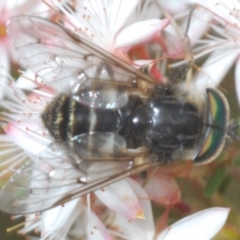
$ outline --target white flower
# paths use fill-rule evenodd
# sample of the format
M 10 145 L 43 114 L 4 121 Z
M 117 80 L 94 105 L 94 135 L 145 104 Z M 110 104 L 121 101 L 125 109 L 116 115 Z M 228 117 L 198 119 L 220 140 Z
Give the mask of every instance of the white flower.
M 53 96 L 53 92 L 46 88 L 42 87 L 36 88 L 37 84 L 32 81 L 32 85 L 28 83 L 31 76 L 30 71 L 23 74 L 16 83 L 9 77 L 8 83 L 1 82 L 1 87 L 4 91 L 5 97 L 1 102 L 1 107 L 9 111 L 1 111 L 1 116 L 2 126 L 6 135 L 0 135 L 1 145 L 5 149 L 0 152 L 2 161 L 2 166 L 6 168 L 1 174 L 6 175 L 16 172 L 20 165 L 29 160 L 33 163 L 33 168 L 28 180 L 23 181 L 29 181 L 29 186 L 32 190 L 40 191 L 39 199 L 45 201 L 46 206 L 53 204 L 58 200 L 54 197 L 56 192 L 61 198 L 61 191 L 65 192 L 74 189 L 75 185 L 66 186 L 69 190 L 65 188 L 48 189 L 47 184 L 44 180 L 46 176 L 52 176 L 63 180 L 68 177 L 73 178 L 74 175 L 68 176 L 69 164 L 67 158 L 65 161 L 62 153 L 56 153 L 56 159 L 51 157 L 46 149 L 51 142 L 51 140 L 46 134 L 41 122 L 41 113 L 45 105 Z M 134 222 L 134 219 L 142 219 L 147 216 L 145 228 L 138 222 L 133 227 L 128 230 L 128 234 L 135 231 L 138 228 L 153 233 L 154 226 L 152 218 L 152 212 L 150 206 L 150 201 L 146 193 L 137 183 L 130 179 L 125 179 L 105 187 L 94 192 L 98 199 L 91 203 L 84 201 L 81 197 L 57 207 L 44 212 L 41 216 L 41 223 L 38 216 L 35 220 L 33 215 L 26 216 L 29 223 L 18 232 L 25 234 L 32 229 L 36 228 L 40 230 L 42 234 L 42 239 L 65 239 L 71 228 L 74 223 L 80 221 L 77 219 L 85 215 L 84 228 L 85 234 L 89 234 L 90 230 L 98 232 L 95 236 L 101 235 L 103 240 L 105 234 L 111 235 L 101 222 L 102 220 L 96 220 L 94 210 L 101 209 L 107 209 L 102 214 L 103 219 L 107 216 L 105 213 L 113 211 L 109 216 L 113 215 L 116 220 L 114 224 L 119 226 L 119 231 L 113 231 L 118 234 L 123 231 L 120 224 L 126 223 L 128 224 L 130 220 Z M 36 195 L 30 195 L 26 200 L 27 205 L 29 201 L 29 211 L 35 211 L 38 207 L 42 208 L 42 203 L 31 206 L 31 202 L 36 200 Z M 98 225 L 98 230 L 93 229 L 96 224 Z M 140 197 L 147 200 L 140 201 Z M 99 222 L 93 224 L 93 220 Z M 36 175 L 37 179 L 31 177 Z M 102 230 L 99 232 L 100 225 Z M 30 92 L 28 95 L 24 92 Z M 123 217 L 118 219 L 119 215 Z M 37 161 L 38 158 L 43 160 Z M 22 167 L 21 171 L 25 171 Z
M 66 196 L 66 193 L 76 190 L 80 183 L 76 181 L 78 172 L 68 160 L 68 156 L 59 149 L 49 152 L 47 147 L 52 143 L 52 139 L 48 134 L 42 123 L 41 116 L 44 106 L 53 99 L 60 87 L 52 83 L 52 77 L 37 82 L 36 77 L 29 69 L 16 83 L 11 79 L 6 82 L 1 82 L 1 88 L 6 97 L 1 101 L 1 106 L 5 111 L 1 112 L 2 126 L 6 135 L 2 135 L 0 139 L 6 144 L 6 150 L 0 152 L 1 156 L 8 167 L 9 172 L 16 172 L 19 164 L 31 158 L 34 170 L 29 173 L 27 165 L 22 167 L 26 174 L 25 181 L 29 181 L 29 190 L 38 194 L 31 194 L 19 202 L 25 204 L 26 209 L 32 212 L 36 209 L 44 209 L 41 204 L 48 208 L 55 206 L 60 201 L 65 198 L 69 201 L 63 205 L 48 210 L 40 216 L 41 221 L 28 214 L 27 219 L 32 219 L 33 224 L 28 224 L 19 232 L 26 233 L 35 227 L 41 231 L 41 239 L 68 239 L 68 234 L 77 238 L 94 239 L 112 239 L 116 238 L 152 240 L 154 235 L 154 224 L 149 197 L 146 193 L 137 183 L 130 179 L 125 179 L 96 191 L 93 200 L 89 197 L 79 197 L 73 200 L 74 194 Z M 110 52 L 124 58 L 127 50 L 133 45 L 146 42 L 168 25 L 169 19 L 160 20 L 155 18 L 157 12 L 147 0 L 142 7 L 144 11 L 140 11 L 140 1 L 109 1 L 96 2 L 90 1 L 78 1 L 71 5 L 57 1 L 52 6 L 63 13 L 63 24 Z M 164 179 L 158 186 L 155 182 L 162 178 L 158 177 L 148 183 L 146 188 L 151 197 L 162 200 L 160 202 L 168 205 L 178 202 L 181 196 L 175 182 L 171 179 Z M 175 226 L 179 235 L 187 238 L 186 234 L 190 224 L 189 219 L 203 219 L 202 214 L 197 214 L 180 222 L 158 236 L 158 239 L 167 239 L 174 235 Z M 65 58 L 63 50 L 63 58 L 53 55 L 48 59 L 51 64 L 55 56 L 57 62 L 50 67 L 46 67 L 45 62 L 39 65 L 38 74 L 41 70 L 52 71 L 52 76 L 57 76 L 64 64 L 76 60 Z M 170 38 L 177 45 L 176 49 L 169 44 L 166 49 L 169 57 L 178 52 L 180 40 L 176 38 L 177 35 L 172 34 Z M 63 75 L 59 75 L 67 85 L 66 78 L 70 81 L 69 72 L 63 70 Z M 16 155 L 8 155 L 13 148 L 20 157 L 17 164 L 14 162 Z M 194 43 L 200 38 L 202 34 L 193 34 Z M 213 59 L 215 52 L 205 62 L 209 67 L 209 62 Z M 213 233 L 206 232 L 204 236 L 208 237 L 217 232 L 216 228 Z M 32 201 L 41 199 L 39 204 L 33 205 Z M 205 81 L 202 85 L 204 89 L 210 84 Z M 49 179 L 56 181 L 49 187 Z M 155 195 L 153 191 L 154 185 L 158 191 Z M 77 60 L 74 67 L 81 67 Z M 66 184 L 62 187 L 58 185 L 61 181 Z M 200 226 L 197 230 L 203 231 L 204 227 Z M 39 59 L 33 59 L 37 66 Z M 172 33 L 171 27 L 165 32 Z M 149 5 L 154 14 L 149 13 Z M 48 44 L 42 46 L 43 52 Z M 190 232 L 190 239 L 194 239 Z M 201 83 L 198 79 L 195 84 Z M 220 228 L 222 222 L 216 227 Z M 217 86 L 214 82 L 211 86 Z M 79 77 L 75 71 L 75 76 Z
M 214 207 L 216 208 L 211 208 L 203 210 L 194 214 L 184 218 L 175 223 L 171 226 L 164 230 L 161 234 L 157 236 L 156 240 L 177 240 L 175 239 L 182 240 L 210 240 L 223 226 L 228 216 L 230 209 L 228 208 L 224 208 Z
M 14 0 L 10 1 L 0 1 L 0 57 L 0 73 L 1 81 L 8 77 L 5 75 L 5 71 L 10 71 L 10 66 L 11 62 L 14 63 L 18 63 L 18 59 L 16 54 L 12 47 L 11 43 L 7 33 L 6 27 L 6 23 L 9 18 L 16 15 L 23 14 L 30 14 L 35 12 L 33 11 L 44 11 L 42 10 L 46 8 L 44 6 L 40 7 L 41 3 L 42 4 L 40 0 Z M 2 96 L 2 91 L 0 91 L 0 100 Z
M 193 14 L 188 34 L 192 43 L 194 52 L 199 54 L 194 58 L 196 59 L 202 56 L 208 57 L 198 70 L 199 72 L 194 75 L 192 79 L 192 84 L 188 91 L 197 91 L 200 93 L 204 92 L 207 87 L 217 87 L 231 67 L 236 63 L 235 74 L 236 87 L 239 99 L 240 101 L 239 67 L 239 55 L 240 51 L 239 42 L 240 24 L 238 12 L 240 8 L 240 1 L 235 0 L 228 2 L 222 0 L 218 1 L 213 0 L 205 1 L 186 0 L 181 2 L 183 8 L 185 8 L 187 4 L 198 4 Z M 171 9 L 169 8 L 170 13 L 173 12 L 173 18 L 179 18 L 178 10 L 180 7 L 174 4 Z M 185 16 L 185 23 L 187 20 L 187 16 L 186 11 L 180 15 Z M 157 1 L 160 3 L 163 1 L 159 0 Z M 194 45 L 198 45 L 195 49 Z
M 118 236 L 122 236 L 125 239 L 136 239 L 137 236 L 144 240 L 152 240 L 154 233 L 154 225 L 150 201 L 145 191 L 132 179 L 127 179 L 109 186 L 111 187 L 115 187 L 115 192 L 117 187 L 121 187 L 122 183 L 125 187 L 128 183 L 134 190 L 134 195 L 129 194 L 129 190 L 122 190 L 121 193 L 122 197 L 117 200 L 118 205 L 114 209 L 118 213 L 110 212 L 100 201 L 91 201 L 91 206 L 87 206 L 82 199 L 75 199 L 63 205 L 65 206 L 59 206 L 44 212 L 41 216 L 34 219 L 33 215 L 28 215 L 26 227 L 20 230 L 19 233 L 24 234 L 34 228 L 41 232 L 41 240 L 48 239 L 66 240 L 68 235 L 78 238 L 86 236 L 88 237 L 83 239 L 114 239 Z M 137 201 L 141 203 L 140 207 L 141 211 L 141 220 L 134 219 L 124 216 L 125 213 L 121 211 L 122 206 L 127 198 L 129 203 L 132 198 L 132 205 L 136 204 L 134 199 L 137 195 L 139 199 Z M 114 196 L 114 192 L 112 192 L 113 199 L 109 198 L 109 193 L 107 197 L 108 200 L 101 196 L 101 200 L 105 203 L 106 202 L 116 201 L 116 196 Z M 89 194 L 87 197 L 87 203 L 89 204 L 90 196 Z M 132 211 L 129 205 L 128 214 Z M 108 191 L 106 186 L 103 191 Z M 107 230 L 105 224 L 109 225 Z M 144 211 L 144 219 L 142 219 L 143 215 Z
M 17 58 L 15 52 L 14 52 L 10 43 L 10 39 L 8 37 L 6 27 L 6 23 L 9 18 L 16 15 L 23 14 L 34 14 L 34 11 L 43 11 L 44 7 L 41 2 L 40 0 L 30 0 L 32 1 L 24 0 L 14 0 L 12 1 L 1 1 L 0 4 L 0 56 L 1 54 L 0 62 L 0 66 L 2 66 L 5 70 L 9 70 L 10 65 L 10 61 L 17 61 Z M 39 6 L 42 5 L 41 7 Z
M 138 0 L 126 1 L 128 0 L 104 1 L 102 0 L 97 2 L 85 1 L 77 1 L 72 4 L 72 9 L 64 2 L 55 1 L 56 6 L 65 14 L 65 17 L 68 21 L 64 23 L 69 27 L 88 39 L 110 52 L 117 54 L 120 48 L 125 52 L 133 45 L 143 42 L 151 38 L 155 33 L 159 32 L 168 25 L 169 21 L 168 19 L 161 20 L 157 18 L 158 16 L 152 5 L 148 7 L 150 1 L 144 1 L 143 6 L 140 6 L 142 2 Z
M 240 64 L 239 60 L 240 48 L 240 41 L 239 37 L 240 33 L 240 26 L 239 15 L 240 3 L 238 0 L 234 0 L 230 2 L 226 2 L 221 0 L 216 2 L 212 0 L 210 1 L 199 1 L 199 4 L 202 4 L 206 11 L 213 13 L 212 15 L 213 25 L 215 24 L 219 35 L 228 36 L 226 37 L 232 41 L 227 45 L 223 45 L 219 50 L 215 52 L 212 58 L 213 59 L 209 69 L 206 69 L 213 78 L 221 80 L 226 74 L 233 65 L 235 65 L 235 80 L 237 95 L 240 103 Z

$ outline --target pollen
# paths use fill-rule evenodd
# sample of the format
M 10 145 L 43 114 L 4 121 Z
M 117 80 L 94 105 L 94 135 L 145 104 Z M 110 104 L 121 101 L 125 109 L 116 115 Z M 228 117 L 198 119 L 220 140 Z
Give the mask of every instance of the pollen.
M 6 37 L 7 36 L 6 25 L 4 23 L 0 23 L 0 39 Z
M 145 219 L 145 218 L 144 214 L 142 210 L 138 211 L 135 217 L 137 219 Z

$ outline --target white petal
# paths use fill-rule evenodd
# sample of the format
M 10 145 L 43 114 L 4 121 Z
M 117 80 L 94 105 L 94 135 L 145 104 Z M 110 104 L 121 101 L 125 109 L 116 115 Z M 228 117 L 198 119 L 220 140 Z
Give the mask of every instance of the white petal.
M 90 225 L 88 225 L 86 231 L 87 231 L 88 239 L 91 240 L 112 240 L 112 238 L 105 226 L 103 222 L 99 219 L 95 213 L 91 211 L 90 214 L 90 219 L 88 219 Z
M 10 60 L 9 59 L 8 53 L 5 45 L 1 45 L 1 41 L 0 43 L 0 73 L 0 77 L 1 85 L 3 85 L 7 82 L 8 78 L 9 64 Z M 1 87 L 0 94 L 0 99 L 2 99 L 4 92 L 2 88 Z
M 6 46 L 0 42 L 0 56 L 1 54 L 0 63 L 0 68 L 5 69 L 3 70 L 8 71 L 10 66 L 9 65 L 10 60 L 8 54 L 7 50 L 7 46 Z
M 1 168 L 0 175 L 2 183 L 5 183 L 9 178 L 9 176 L 11 176 L 14 169 L 16 170 L 22 166 L 29 158 L 25 151 L 24 151 L 13 143 L 13 141 L 5 134 L 0 134 L 0 164 Z
M 147 40 L 151 38 L 153 34 L 154 34 L 160 31 L 168 25 L 170 20 L 168 19 L 161 19 L 163 20 L 155 19 L 150 19 L 152 20 L 147 20 L 139 22 L 137 22 L 125 28 L 117 34 L 115 44 L 115 48 L 119 48 L 124 47 L 131 45 L 133 45 Z
M 225 20 L 229 25 L 231 24 L 237 28 L 239 28 L 240 26 L 239 18 L 233 12 L 240 8 L 240 4 L 239 1 L 234 0 L 232 1 L 219 1 L 211 0 L 209 1 L 195 0 L 194 1 L 190 0 L 191 3 L 198 3 L 204 6 L 206 12 L 208 10 L 214 14 L 218 15 L 223 21 Z M 203 18 L 205 22 L 205 20 L 203 17 L 202 20 Z
M 142 218 L 143 214 L 142 209 L 137 196 L 127 180 L 122 180 L 105 187 L 103 188 L 105 189 L 95 191 L 95 193 L 100 200 L 111 209 L 116 212 L 128 218 Z
M 36 77 L 35 73 L 30 69 L 29 69 L 27 70 L 23 73 L 20 76 L 17 80 L 15 84 L 16 87 L 24 89 L 28 89 L 30 90 L 35 88 L 39 86 L 37 85 L 35 80 L 34 80 Z
M 38 154 L 44 150 L 51 142 L 51 141 L 41 135 L 41 130 L 38 135 L 35 133 L 39 131 L 39 125 L 35 122 L 19 122 L 21 123 L 16 122 L 12 122 L 5 126 L 4 129 L 6 133 L 12 140 L 12 141 L 24 150 L 30 153 L 34 154 Z
M 164 6 L 164 10 L 166 9 L 168 13 L 175 14 L 181 13 L 182 12 L 187 9 L 189 9 L 189 6 L 186 1 L 173 0 L 169 0 L 167 1 L 163 1 Z
M 152 212 L 151 203 L 148 196 L 146 192 L 137 182 L 132 179 L 128 178 L 130 179 L 127 179 L 128 182 L 134 190 L 137 196 L 139 197 L 140 203 L 144 213 L 145 219 L 134 219 L 130 221 L 124 217 L 119 215 L 117 215 L 115 220 L 114 221 L 114 225 L 122 231 L 126 237 L 126 239 L 135 239 L 148 240 L 152 240 L 153 238 L 155 229 L 154 224 Z
M 42 217 L 42 237 L 48 236 L 52 233 L 61 228 L 65 230 L 64 232 L 67 233 L 73 223 L 80 212 L 83 206 L 79 206 L 79 198 L 71 201 L 67 203 L 63 206 L 59 206 L 49 210 L 43 212 Z M 63 238 L 61 239 L 65 239 L 64 235 Z M 63 232 L 62 229 L 61 232 Z
M 206 32 L 209 27 L 209 23 L 211 20 L 211 14 L 207 11 L 204 9 L 200 8 L 195 11 L 194 10 L 194 15 L 191 20 L 190 26 L 188 32 L 189 37 L 192 45 L 194 45 Z M 183 30 L 184 28 L 185 30 L 188 19 L 187 17 L 182 28 Z
M 113 0 L 115 1 L 110 0 L 109 3 L 111 3 L 111 6 L 106 6 L 108 11 L 109 16 L 108 20 L 109 20 L 108 24 L 110 25 L 110 30 L 111 28 L 112 33 L 116 33 L 120 29 L 122 28 L 129 17 L 136 9 L 136 7 L 139 1 L 137 0 L 125 1 L 127 0 Z
M 166 229 L 157 237 L 157 240 L 177 240 L 175 239 L 182 240 L 208 240 L 212 238 L 223 226 L 226 220 L 230 210 L 229 208 L 225 208 L 215 207 L 216 208 L 211 208 L 201 211 L 189 216 L 182 219 Z
M 193 90 L 200 92 L 198 93 L 203 93 L 207 87 L 211 87 L 213 88 L 217 86 L 222 80 L 225 76 L 227 72 L 234 62 L 239 54 L 240 50 L 235 49 L 233 48 L 229 49 L 225 48 L 221 48 L 220 50 L 213 52 L 201 68 L 200 73 L 194 78 L 196 78 L 196 82 L 192 84 L 193 86 L 192 85 Z

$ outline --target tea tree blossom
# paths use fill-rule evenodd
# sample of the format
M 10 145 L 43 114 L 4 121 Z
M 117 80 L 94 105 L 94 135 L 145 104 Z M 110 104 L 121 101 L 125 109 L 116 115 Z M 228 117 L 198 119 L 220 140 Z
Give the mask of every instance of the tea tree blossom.
M 228 216 L 229 210 L 228 208 L 220 208 L 214 207 L 216 208 L 211 208 L 203 210 L 194 214 L 184 218 L 175 223 L 171 226 L 164 230 L 156 239 L 159 240 L 174 240 L 179 239 L 190 240 L 194 239 L 195 240 L 209 240 L 221 229 L 225 222 Z
M 5 97 L 1 103 L 1 108 L 8 111 L 1 111 L 1 116 L 2 126 L 6 135 L 0 135 L 2 146 L 5 141 L 4 150 L 0 152 L 2 161 L 2 165 L 6 168 L 1 174 L 6 175 L 24 170 L 24 166 L 18 171 L 18 167 L 25 162 L 31 160 L 35 166 L 34 169 L 42 174 L 41 178 L 54 172 L 53 165 L 57 168 L 61 169 L 65 166 L 62 178 L 64 179 L 68 168 L 66 164 L 68 160 L 64 160 L 63 153 L 55 154 L 59 159 L 55 159 L 47 155 L 50 154 L 44 151 L 51 141 L 42 125 L 41 118 L 41 114 L 47 102 L 51 101 L 54 96 L 55 92 L 48 87 L 34 80 L 30 70 L 24 73 L 15 83 L 9 75 L 8 82 L 1 82 L 1 87 L 4 91 Z M 136 189 L 141 189 L 139 185 L 129 180 L 121 180 L 94 193 L 103 204 L 97 204 L 96 210 L 107 207 L 115 212 L 116 216 L 113 215 L 116 220 L 113 229 L 117 228 L 120 231 L 112 231 L 116 234 L 123 231 L 121 227 L 124 222 L 128 223 L 129 221 L 134 222 L 134 219 L 141 219 L 148 222 L 148 225 L 138 221 L 129 225 L 133 227 L 123 229 L 128 229 L 127 235 L 142 230 L 153 235 L 154 231 L 154 227 L 152 222 L 152 212 L 150 207 L 150 201 L 147 195 L 143 189 L 136 192 Z M 81 197 L 68 203 L 45 212 L 41 217 L 42 223 L 32 215 L 27 216 L 27 224 L 20 232 L 24 234 L 35 228 L 40 229 L 42 233 L 42 238 L 58 239 L 62 234 L 62 230 L 67 235 L 73 223 L 78 222 L 78 218 L 83 214 L 86 218 L 85 231 L 89 233 L 88 229 L 92 222 L 89 218 L 90 211 L 94 210 L 95 203 L 87 204 L 92 210 L 88 210 Z M 162 184 L 162 198 L 165 191 L 167 199 L 168 192 L 167 188 L 171 188 L 171 181 L 168 185 Z M 51 192 L 47 190 L 47 194 L 42 196 L 51 200 Z M 38 158 L 44 158 L 47 162 L 41 162 L 38 165 Z M 30 176 L 29 181 L 29 187 L 33 187 Z M 44 182 L 40 187 L 44 190 Z M 107 230 L 102 231 L 107 233 Z M 145 200 L 140 201 L 141 198 Z M 19 154 L 13 154 L 19 152 Z
M 157 239 L 169 240 L 173 236 L 177 236 L 181 239 L 194 239 L 192 233 L 188 233 L 189 226 L 195 225 L 196 232 L 204 232 L 203 239 L 210 239 L 221 227 L 225 221 L 229 210 L 217 209 L 194 215 L 180 221 L 160 234 L 155 230 L 150 202 L 151 196 L 146 193 L 153 194 L 152 186 L 156 185 L 156 178 L 146 184 L 146 191 L 132 179 L 125 179 L 97 190 L 94 194 L 74 199 L 69 196 L 69 201 L 59 206 L 46 211 L 41 215 L 28 214 L 26 226 L 19 232 L 25 234 L 34 229 L 41 231 L 41 239 L 71 239 L 71 237 L 87 239 L 154 239 L 154 234 Z M 55 186 L 51 189 L 45 189 L 47 184 L 46 177 L 56 177 L 58 181 L 71 180 L 70 176 L 76 173 L 68 161 L 66 154 L 58 148 L 51 152 L 47 146 L 54 145 L 52 140 L 42 123 L 41 116 L 44 108 L 54 98 L 60 87 L 52 83 L 54 78 L 42 79 L 38 71 L 46 68 L 45 60 L 38 65 L 38 70 L 33 75 L 30 68 L 15 82 L 9 76 L 7 81 L 0 83 L 4 93 L 5 97 L 1 102 L 1 114 L 2 128 L 6 134 L 0 136 L 0 140 L 5 143 L 6 150 L 0 152 L 4 159 L 3 165 L 9 168 L 2 174 L 14 173 L 28 169 L 28 163 L 18 170 L 19 165 L 30 159 L 34 170 L 27 175 L 30 189 L 39 191 L 37 196 L 50 200 L 45 203 L 53 206 L 58 199 L 54 198 L 56 194 L 66 190 L 75 190 L 76 184 L 67 184 L 61 189 Z M 158 15 L 157 10 L 147 1 L 142 5 L 137 1 L 119 1 L 106 1 L 78 1 L 64 2 L 54 1 L 50 5 L 57 13 L 61 12 L 63 16 L 61 20 L 64 26 L 84 37 L 108 51 L 122 58 L 127 58 L 126 53 L 131 46 L 146 42 L 164 29 L 171 34 L 171 29 L 165 29 L 169 23 L 169 19 L 157 19 Z M 181 196 L 178 190 L 174 201 L 170 200 L 178 188 L 175 181 L 163 179 L 161 193 L 156 193 L 156 198 L 166 199 L 162 203 L 169 205 L 180 200 Z M 203 220 L 209 212 L 216 224 L 212 231 L 205 231 L 205 224 L 197 225 L 195 223 Z M 38 179 L 44 180 L 38 182 L 30 181 L 33 174 L 38 174 Z M 168 45 L 171 56 L 177 52 Z M 16 154 L 9 154 L 13 148 Z M 15 163 L 16 156 L 20 156 L 17 163 Z M 44 50 L 48 42 L 42 44 Z M 196 42 L 200 36 L 195 36 Z M 204 50 L 203 46 L 199 51 Z M 29 198 L 26 202 L 33 199 Z M 59 57 L 59 61 L 63 60 Z
M 32 14 L 37 13 L 38 10 L 40 14 L 41 12 L 46 11 L 46 7 L 42 4 L 40 0 L 35 0 L 31 1 L 25 0 L 20 0 L 18 1 L 15 0 L 11 1 L 1 1 L 0 4 L 0 56 L 1 54 L 0 62 L 0 66 L 2 66 L 7 72 L 10 68 L 10 61 L 18 61 L 17 58 L 16 54 L 12 48 L 9 37 L 8 36 L 6 27 L 6 23 L 9 18 L 16 15 L 23 14 Z
M 196 90 L 202 93 L 208 87 L 216 87 L 222 81 L 226 74 L 233 65 L 236 64 L 235 73 L 236 88 L 239 96 L 239 69 L 238 65 L 239 49 L 239 19 L 238 10 L 240 5 L 239 1 L 235 0 L 228 3 L 224 1 L 217 1 L 213 0 L 207 1 L 197 1 L 187 0 L 181 2 L 181 7 L 178 5 L 174 5 L 175 7 L 172 12 L 176 11 L 172 18 L 178 18 L 177 10 L 182 8 L 186 9 L 187 4 L 197 4 L 196 9 L 193 14 L 190 27 L 188 34 L 193 45 L 200 45 L 192 50 L 196 53 L 195 60 L 202 56 L 207 56 L 206 60 L 199 69 L 199 73 L 194 74 L 190 91 Z M 162 7 L 162 0 L 157 1 Z M 171 8 L 167 10 L 171 12 Z M 202 52 L 203 48 L 206 50 Z
M 240 103 L 240 83 L 239 85 L 240 77 L 240 73 L 239 56 L 240 52 L 239 41 L 240 26 L 239 15 L 240 3 L 238 0 L 234 0 L 230 2 L 226 2 L 221 0 L 219 1 L 209 0 L 211 1 L 194 1 L 199 3 L 201 7 L 205 9 L 206 13 L 209 17 L 209 23 L 211 20 L 211 24 L 220 37 L 225 36 L 232 41 L 229 42 L 229 44 L 222 45 L 219 50 L 213 53 L 212 60 L 207 63 L 209 66 L 207 70 L 212 79 L 216 79 L 216 81 L 222 80 L 222 79 L 233 65 L 235 65 L 235 80 L 237 95 Z M 208 27 L 203 25 L 199 25 L 199 31 L 207 31 Z M 219 37 L 217 37 L 212 40 L 218 42 Z
M 21 14 L 33 14 L 38 11 L 42 12 L 46 11 L 46 6 L 42 5 L 40 0 L 15 0 L 11 1 L 0 1 L 0 57 L 0 71 L 1 81 L 5 81 L 8 77 L 6 73 L 6 72 L 10 71 L 11 63 L 17 64 L 21 64 L 18 61 L 17 55 L 13 48 L 8 35 L 7 33 L 6 24 L 7 21 L 10 17 Z M 0 91 L 0 100 L 1 98 L 3 93 L 4 92 Z
M 85 37 L 99 46 L 116 55 L 120 49 L 124 55 L 128 49 L 132 46 L 150 39 L 154 34 L 159 32 L 169 24 L 169 19 L 157 19 L 158 15 L 156 11 L 156 7 L 149 1 L 144 1 L 142 6 L 140 0 L 126 1 L 118 0 L 116 1 L 101 1 L 97 2 L 85 1 L 74 1 L 69 4 L 68 1 L 54 1 L 55 5 L 51 5 L 51 7 L 56 8 L 63 12 L 66 20 L 65 25 L 81 35 L 81 36 Z M 118 53 L 123 57 L 125 56 Z
M 36 171 L 50 171 L 52 167 L 53 162 L 39 165 L 37 161 L 38 156 L 41 157 L 46 148 L 51 142 L 42 126 L 41 117 L 41 113 L 47 102 L 51 101 L 55 94 L 55 90 L 48 87 L 35 79 L 35 76 L 29 76 L 29 71 L 15 83 L 10 79 L 7 83 L 2 82 L 1 85 L 7 99 L 2 102 L 1 107 L 8 110 L 2 114 L 3 128 L 6 133 L 2 137 L 6 136 L 16 147 L 22 149 L 22 153 L 26 152 L 26 158 L 23 162 L 28 159 L 32 159 Z M 102 202 L 115 212 L 126 218 L 125 221 L 131 219 L 148 217 L 148 223 L 152 216 L 151 210 L 148 206 L 148 211 L 143 212 L 144 204 L 141 206 L 138 198 L 129 184 L 127 180 L 123 180 L 108 187 L 105 187 L 103 192 L 100 190 L 95 193 Z M 76 219 L 81 212 L 75 211 L 75 215 L 71 214 L 75 207 L 81 205 L 82 199 L 81 198 L 65 204 L 64 207 L 60 207 L 47 211 L 41 216 L 43 227 L 41 229 L 43 239 L 50 237 L 59 239 L 60 234 L 55 232 L 59 229 L 61 234 L 63 227 L 66 227 L 65 236 Z M 5 162 L 9 166 L 8 171 L 14 173 L 18 168 L 12 164 L 14 156 L 5 157 Z M 160 20 L 154 20 L 158 23 L 157 27 L 147 33 L 150 35 L 159 30 L 168 23 L 165 21 L 162 25 Z M 39 223 L 35 223 L 30 225 L 27 224 L 25 228 L 20 231 L 23 233 L 29 231 L 33 226 L 37 227 Z M 151 28 L 153 22 L 143 22 L 141 26 L 148 26 Z M 151 228 L 151 235 L 153 235 L 153 224 L 145 225 Z M 144 35 L 140 41 L 144 41 L 146 37 Z M 30 186 L 34 186 L 30 179 Z M 144 201 L 149 205 L 149 200 Z M 31 219 L 31 214 L 26 218 Z M 87 230 L 90 224 L 86 224 Z M 146 193 L 143 197 L 147 199 Z M 25 93 L 30 91 L 30 95 Z M 47 152 L 44 157 L 48 156 Z M 105 230 L 100 233 L 104 234 Z M 44 189 L 44 185 L 40 186 Z M 88 219 L 87 222 L 92 223 Z M 116 225 L 120 221 L 116 221 Z M 146 233 L 150 231 L 146 229 Z M 99 225 L 104 227 L 104 224 Z M 49 197 L 50 191 L 47 196 Z

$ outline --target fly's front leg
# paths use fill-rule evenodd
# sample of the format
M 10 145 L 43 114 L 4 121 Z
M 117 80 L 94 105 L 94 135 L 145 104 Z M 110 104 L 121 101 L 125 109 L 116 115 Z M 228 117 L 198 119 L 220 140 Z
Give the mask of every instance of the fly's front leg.
M 192 51 L 191 42 L 191 41 L 188 34 L 192 17 L 193 13 L 197 6 L 197 4 L 195 4 L 191 9 L 188 18 L 186 28 L 183 39 L 186 56 L 187 63 L 183 65 L 172 70 L 172 71 L 170 74 L 169 79 L 172 84 L 175 85 L 181 82 L 184 78 L 193 65 L 194 63 L 194 59 Z

